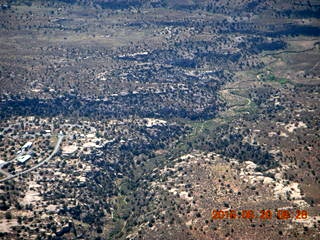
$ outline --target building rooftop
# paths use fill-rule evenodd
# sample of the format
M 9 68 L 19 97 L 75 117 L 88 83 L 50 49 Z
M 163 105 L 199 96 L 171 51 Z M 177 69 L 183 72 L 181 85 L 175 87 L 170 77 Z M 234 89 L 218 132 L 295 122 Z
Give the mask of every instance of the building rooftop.
M 23 163 L 29 160 L 32 156 L 28 154 L 26 155 L 18 156 L 17 159 L 20 163 Z
M 0 168 L 7 164 L 7 162 L 3 160 L 0 160 Z
M 24 149 L 28 148 L 32 146 L 32 142 L 29 142 L 25 143 L 22 147 L 22 149 Z

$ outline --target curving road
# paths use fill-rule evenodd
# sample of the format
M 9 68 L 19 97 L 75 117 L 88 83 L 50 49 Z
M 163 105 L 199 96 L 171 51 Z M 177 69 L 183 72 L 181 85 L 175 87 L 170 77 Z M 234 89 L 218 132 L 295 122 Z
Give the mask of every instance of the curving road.
M 17 173 L 13 175 L 9 175 L 5 178 L 0 180 L 0 183 L 14 178 L 32 171 L 41 166 L 45 163 L 49 161 L 58 151 L 60 147 L 60 145 L 64 136 L 60 133 L 59 135 L 58 133 L 58 139 L 53 151 L 52 152 L 46 159 L 34 166 L 28 169 Z

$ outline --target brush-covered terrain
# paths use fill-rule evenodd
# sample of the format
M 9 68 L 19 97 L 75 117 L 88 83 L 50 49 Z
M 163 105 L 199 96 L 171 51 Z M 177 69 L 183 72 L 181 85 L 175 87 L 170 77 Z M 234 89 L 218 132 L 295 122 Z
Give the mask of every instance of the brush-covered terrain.
M 319 239 L 320 181 L 320 139 L 319 135 L 320 109 L 320 1 L 210 0 L 195 1 L 165 0 L 66 0 L 56 1 L 0 0 L 0 239 L 184 239 Z M 212 219 L 212 210 L 236 211 L 239 218 Z M 246 219 L 241 217 L 242 210 L 253 210 L 257 217 Z M 258 218 L 261 210 L 271 210 L 273 216 L 269 219 Z M 277 212 L 287 209 L 290 213 L 289 219 L 279 219 Z M 305 211 L 308 216 L 300 215 L 298 211 Z

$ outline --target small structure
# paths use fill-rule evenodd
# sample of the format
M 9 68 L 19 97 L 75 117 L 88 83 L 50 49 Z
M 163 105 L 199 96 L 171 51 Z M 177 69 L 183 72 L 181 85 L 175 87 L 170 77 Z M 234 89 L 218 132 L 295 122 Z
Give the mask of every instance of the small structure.
M 5 160 L 0 160 L 0 169 L 5 166 L 8 162 L 4 161 Z
M 25 150 L 31 147 L 33 143 L 32 142 L 28 142 L 24 144 L 21 149 L 24 150 Z
M 21 163 L 24 163 L 30 159 L 31 159 L 32 156 L 28 154 L 20 156 L 17 157 L 17 161 Z

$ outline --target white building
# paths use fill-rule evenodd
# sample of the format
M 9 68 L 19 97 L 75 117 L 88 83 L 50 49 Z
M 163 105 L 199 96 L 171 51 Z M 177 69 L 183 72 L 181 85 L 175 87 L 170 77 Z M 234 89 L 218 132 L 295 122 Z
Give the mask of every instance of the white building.
M 1 168 L 7 164 L 9 162 L 3 161 L 5 160 L 0 160 L 0 168 Z
M 28 142 L 24 144 L 21 149 L 25 150 L 26 149 L 30 148 L 31 147 L 33 143 L 32 142 Z
M 31 159 L 32 156 L 28 154 L 20 156 L 17 157 L 17 161 L 21 162 L 19 163 L 24 163 L 30 159 Z

